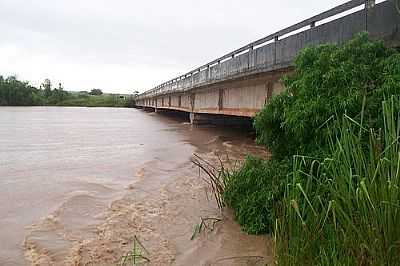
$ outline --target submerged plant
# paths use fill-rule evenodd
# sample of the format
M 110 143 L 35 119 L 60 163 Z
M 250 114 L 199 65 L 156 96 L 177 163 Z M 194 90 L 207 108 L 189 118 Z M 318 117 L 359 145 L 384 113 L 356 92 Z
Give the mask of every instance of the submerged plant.
M 225 190 L 226 184 L 229 183 L 230 173 L 225 167 L 220 157 L 218 157 L 219 161 L 219 168 L 214 165 L 196 154 L 193 154 L 192 163 L 198 167 L 199 167 L 199 177 L 200 175 L 204 182 L 208 184 L 211 189 L 212 194 L 216 202 L 219 209 L 222 210 L 223 207 L 225 207 L 226 203 L 223 197 Z M 200 170 L 206 175 L 204 176 L 201 175 Z
M 211 232 L 215 230 L 215 227 L 217 223 L 222 221 L 222 219 L 213 217 L 207 217 L 205 218 L 201 217 L 201 222 L 195 225 L 194 228 L 192 236 L 191 235 L 191 240 L 192 240 L 203 231 L 207 231 Z
M 138 236 L 134 236 L 133 242 L 133 246 L 131 250 L 127 252 L 127 254 L 123 256 L 122 257 L 120 261 L 120 266 L 126 266 L 133 265 L 131 266 L 142 265 L 149 262 L 150 262 L 149 255 L 149 253 L 142 244 L 137 237 Z

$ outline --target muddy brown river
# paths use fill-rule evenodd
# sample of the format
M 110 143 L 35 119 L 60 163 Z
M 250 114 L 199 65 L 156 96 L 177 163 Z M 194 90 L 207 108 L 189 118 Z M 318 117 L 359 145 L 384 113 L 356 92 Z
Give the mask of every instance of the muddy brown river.
M 217 157 L 230 158 L 230 162 L 243 159 L 247 153 L 266 156 L 266 152 L 254 144 L 254 138 L 248 132 L 230 128 L 206 126 L 192 126 L 180 118 L 145 112 L 135 109 L 97 108 L 27 107 L 0 107 L 0 265 L 117 265 L 124 254 L 131 250 L 135 235 L 145 248 L 151 265 L 265 265 L 273 262 L 272 242 L 267 236 L 250 236 L 240 231 L 229 210 L 219 211 L 211 196 L 210 190 L 199 175 L 199 170 L 190 161 L 195 152 L 213 163 Z M 221 218 L 213 230 L 204 230 L 191 240 L 194 226 L 200 222 L 201 217 Z

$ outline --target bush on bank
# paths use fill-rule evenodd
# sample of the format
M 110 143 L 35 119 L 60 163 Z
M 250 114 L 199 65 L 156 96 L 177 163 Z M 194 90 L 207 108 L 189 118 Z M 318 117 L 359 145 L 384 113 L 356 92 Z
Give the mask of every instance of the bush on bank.
M 289 171 L 287 164 L 279 162 L 275 160 L 266 161 L 253 157 L 249 156 L 242 167 L 236 172 L 232 176 L 226 184 L 223 198 L 226 204 L 235 210 L 236 218 L 241 225 L 243 230 L 251 234 L 270 233 L 273 226 L 272 222 L 274 222 L 276 214 L 274 212 L 274 203 L 282 198 L 284 189 L 281 180 L 285 179 L 285 174 Z
M 326 137 L 328 128 L 323 126 L 326 122 L 335 117 L 340 117 L 346 113 L 349 117 L 358 118 L 364 102 L 364 126 L 369 127 L 382 127 L 382 122 L 378 114 L 381 109 L 381 103 L 385 95 L 399 94 L 398 66 L 400 55 L 394 50 L 386 48 L 382 42 L 368 41 L 368 34 L 361 34 L 351 41 L 341 46 L 331 44 L 305 48 L 299 55 L 295 61 L 295 70 L 294 74 L 283 79 L 286 91 L 280 95 L 274 97 L 256 117 L 254 125 L 258 135 L 258 142 L 266 145 L 276 159 L 284 158 L 296 154 L 320 153 L 327 149 Z
M 230 174 L 229 180 L 224 193 L 227 205 L 233 208 L 237 220 L 247 233 L 261 233 L 273 231 L 276 221 L 283 217 L 292 219 L 294 216 L 287 217 L 288 209 L 294 210 L 301 205 L 292 202 L 286 189 L 300 184 L 305 192 L 320 200 L 327 196 L 329 191 L 323 187 L 327 184 L 321 182 L 319 174 L 312 178 L 307 175 L 298 175 L 298 163 L 295 158 L 300 154 L 307 158 L 319 159 L 332 157 L 338 147 L 333 148 L 333 140 L 341 138 L 343 131 L 342 125 L 335 122 L 345 116 L 360 125 L 368 133 L 370 128 L 378 131 L 386 127 L 382 114 L 382 102 L 394 95 L 400 95 L 400 53 L 384 46 L 382 42 L 370 41 L 367 34 L 361 34 L 345 45 L 323 45 L 304 49 L 296 59 L 294 73 L 284 78 L 285 92 L 272 98 L 255 119 L 254 124 L 257 134 L 257 141 L 267 147 L 272 155 L 271 161 L 267 162 L 249 158 L 241 169 Z M 288 224 L 280 224 L 279 232 L 287 230 L 287 235 L 277 233 L 278 237 L 286 238 L 286 246 L 297 245 L 300 237 L 304 242 L 303 250 L 310 243 L 315 244 L 314 239 L 308 239 L 305 234 L 295 235 Z M 336 241 L 333 237 L 334 231 L 327 232 L 317 245 L 324 243 L 340 254 Z M 359 145 L 365 152 L 370 152 L 370 134 L 360 134 Z M 373 167 L 372 161 L 368 163 L 370 157 L 356 158 L 366 163 L 364 167 Z M 314 212 L 307 212 L 306 217 L 316 223 L 320 216 L 314 218 Z M 351 217 L 353 211 L 359 212 L 355 204 L 352 209 L 342 210 Z M 283 249 L 279 251 L 285 250 L 291 256 L 298 258 L 291 248 Z M 349 148 L 348 160 L 354 160 L 353 150 Z M 334 253 L 317 255 L 321 257 L 333 258 Z M 349 205 L 350 198 L 337 199 Z M 356 167 L 355 162 L 348 164 L 350 171 L 355 172 L 351 167 Z M 331 164 L 331 168 L 340 167 L 340 159 L 337 164 Z M 329 249 L 325 245 L 325 249 L 317 249 L 321 252 L 325 252 Z M 318 229 L 309 225 L 310 232 Z M 353 254 L 365 254 L 354 250 Z M 393 115 L 397 115 L 399 111 L 393 110 Z M 373 223 L 363 225 L 373 227 Z M 346 178 L 344 175 L 335 178 Z M 292 182 L 296 175 L 296 183 Z M 315 252 L 309 256 L 317 256 Z M 375 200 L 379 201 L 379 194 Z M 350 228 L 353 222 L 349 222 Z

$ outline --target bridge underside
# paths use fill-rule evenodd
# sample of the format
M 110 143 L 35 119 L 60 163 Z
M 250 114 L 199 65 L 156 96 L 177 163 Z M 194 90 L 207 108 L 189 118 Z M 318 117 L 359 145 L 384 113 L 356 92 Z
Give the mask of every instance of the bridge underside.
M 190 113 L 191 122 L 196 123 L 206 120 L 205 117 L 199 114 L 213 114 L 234 116 L 247 117 L 254 117 L 257 112 L 260 111 L 267 101 L 274 95 L 278 94 L 283 90 L 283 86 L 280 81 L 281 77 L 285 74 L 291 73 L 289 68 L 283 70 L 258 74 L 212 84 L 207 86 L 201 87 L 185 92 L 165 94 L 137 101 L 137 106 L 148 108 L 152 108 L 156 111 L 163 110 L 173 110 L 186 112 Z

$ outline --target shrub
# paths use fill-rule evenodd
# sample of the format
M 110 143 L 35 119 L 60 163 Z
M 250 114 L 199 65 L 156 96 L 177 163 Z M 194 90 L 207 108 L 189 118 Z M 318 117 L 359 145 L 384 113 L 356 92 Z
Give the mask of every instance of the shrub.
M 275 219 L 273 211 L 276 209 L 274 205 L 283 195 L 284 189 L 281 181 L 288 170 L 288 165 L 276 160 L 266 161 L 249 156 L 242 167 L 237 171 L 232 173 L 226 184 L 223 198 L 226 204 L 234 209 L 236 218 L 244 231 L 252 234 L 269 233 L 271 229 Z
M 290 77 L 285 77 L 283 81 L 286 88 L 285 92 L 273 98 L 263 110 L 256 116 L 254 125 L 258 134 L 258 141 L 268 147 L 275 158 L 283 158 L 297 154 L 309 154 L 322 153 L 327 147 L 325 122 L 334 117 L 341 117 L 344 113 L 351 117 L 357 117 L 364 106 L 364 121 L 365 126 L 378 127 L 383 125 L 377 119 L 380 108 L 380 103 L 384 100 L 384 96 L 399 92 L 399 77 L 400 55 L 393 50 L 386 48 L 382 42 L 368 41 L 368 36 L 365 32 L 342 46 L 332 45 L 332 44 L 306 48 L 298 56 L 295 61 L 295 73 Z M 393 86 L 393 82 L 398 84 Z
M 292 76 L 283 79 L 286 89 L 283 93 L 272 98 L 255 118 L 254 124 L 257 134 L 257 141 L 267 147 L 272 155 L 272 162 L 260 161 L 250 157 L 241 169 L 232 173 L 229 178 L 224 197 L 228 206 L 232 207 L 238 221 L 246 232 L 253 233 L 271 232 L 276 218 L 280 217 L 284 189 L 293 169 L 293 156 L 300 154 L 310 157 L 319 158 L 329 155 L 331 151 L 329 140 L 333 133 L 341 135 L 340 129 L 332 127 L 332 121 L 344 115 L 362 124 L 364 128 L 383 128 L 384 121 L 379 114 L 383 111 L 381 103 L 390 95 L 400 95 L 400 54 L 394 50 L 385 47 L 382 42 L 368 40 L 367 34 L 361 34 L 354 39 L 341 46 L 332 44 L 306 48 L 299 55 L 295 61 L 295 70 Z M 367 146 L 369 142 L 369 136 L 364 134 L 362 143 Z

